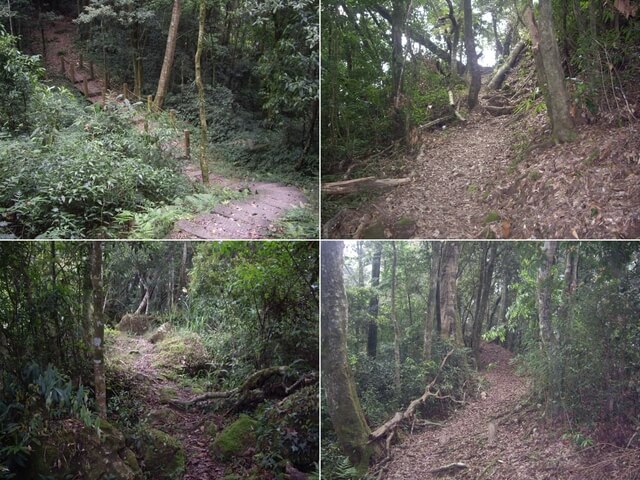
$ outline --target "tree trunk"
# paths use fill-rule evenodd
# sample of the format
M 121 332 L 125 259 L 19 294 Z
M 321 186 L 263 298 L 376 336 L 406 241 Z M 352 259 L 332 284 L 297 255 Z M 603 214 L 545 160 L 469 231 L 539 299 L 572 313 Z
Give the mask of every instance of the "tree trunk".
M 467 66 L 471 76 L 468 98 L 468 106 L 471 111 L 477 105 L 479 92 L 481 85 L 481 75 L 477 61 L 477 54 L 475 48 L 475 41 L 473 27 L 473 22 L 471 0 L 463 0 L 464 20 L 464 25 L 465 47 L 467 58 Z
M 402 83 L 404 68 L 404 51 L 402 41 L 406 20 L 410 2 L 405 0 L 393 0 L 393 8 L 391 16 L 392 48 L 392 101 L 394 114 L 395 118 L 396 138 L 404 138 L 406 134 L 407 128 L 401 101 L 402 97 Z
M 163 103 L 166 95 L 174 61 L 181 10 L 180 0 L 174 0 L 171 19 L 163 63 L 158 84 L 155 101 L 155 105 L 158 109 L 162 108 Z
M 392 247 L 391 283 L 391 316 L 394 332 L 394 385 L 396 397 L 400 398 L 401 391 L 400 352 L 400 328 L 397 316 L 396 307 L 396 289 L 397 277 L 396 273 L 397 267 L 397 253 L 396 244 L 393 240 L 391 243 Z
M 521 52 L 523 51 L 526 45 L 525 41 L 520 41 L 515 45 L 513 50 L 508 58 L 502 66 L 497 71 L 489 83 L 487 88 L 491 90 L 496 90 L 500 89 L 505 78 L 510 69 L 513 68 L 519 57 Z
M 545 256 L 538 272 L 537 285 L 537 295 L 538 313 L 540 337 L 544 348 L 548 350 L 555 344 L 555 336 L 551 324 L 551 269 L 554 263 L 557 243 L 552 241 L 545 241 L 543 249 Z
M 555 33 L 553 25 L 552 9 L 549 0 L 540 0 L 540 15 L 538 25 L 530 9 L 525 12 L 525 17 L 530 31 L 534 53 L 539 52 L 540 61 L 535 63 L 541 82 L 545 82 L 548 93 L 546 97 L 548 113 L 551 123 L 553 140 L 557 142 L 568 142 L 574 139 L 575 135 L 573 121 L 569 114 L 569 100 L 564 81 L 564 75 Z
M 198 92 L 198 98 L 200 125 L 200 135 L 199 156 L 202 179 L 203 184 L 209 184 L 209 176 L 208 165 L 206 156 L 207 146 L 207 123 L 205 105 L 205 99 L 201 68 L 201 59 L 204 46 L 204 34 L 206 15 L 206 0 L 200 0 L 199 15 L 199 22 L 197 48 L 195 58 L 195 70 L 196 78 L 195 80 Z
M 423 359 L 428 361 L 431 357 L 432 340 L 433 330 L 437 322 L 438 313 L 439 293 L 440 265 L 441 249 L 442 243 L 433 241 L 431 244 L 431 261 L 429 277 L 429 288 L 427 310 L 425 318 L 423 349 Z
M 478 289 L 476 299 L 476 305 L 472 333 L 472 340 L 471 344 L 474 357 L 477 363 L 479 357 L 480 339 L 485 316 L 487 315 L 488 302 L 491 289 L 493 273 L 496 255 L 496 243 L 492 241 L 490 247 L 488 242 L 484 242 L 482 247 L 481 262 L 480 268 Z
M 456 280 L 458 269 L 459 245 L 455 242 L 445 242 L 442 250 L 440 286 L 441 329 L 441 336 L 444 338 L 454 338 L 458 344 L 461 340 L 456 333 L 456 295 L 457 293 Z
M 368 313 L 368 318 L 367 353 L 370 358 L 375 358 L 377 354 L 377 331 L 378 327 L 377 323 L 377 319 L 379 308 L 379 296 L 377 291 L 379 284 L 382 247 L 383 243 L 379 241 L 374 243 L 374 252 L 372 262 L 371 287 L 373 291 L 369 302 Z
M 104 325 L 102 308 L 103 304 L 102 254 L 102 242 L 93 241 L 90 260 L 91 264 L 91 281 L 93 293 L 93 299 L 92 312 L 94 327 L 94 332 L 92 344 L 93 348 L 95 393 L 99 418 L 106 418 L 107 411 L 106 400 L 106 389 L 104 359 Z
M 339 241 L 321 242 L 321 257 L 322 261 L 321 274 L 321 302 L 322 306 L 321 317 L 322 365 L 322 382 L 327 401 L 327 410 L 332 422 L 337 439 L 342 450 L 362 475 L 367 471 L 372 448 L 367 444 L 370 431 L 361 408 L 351 370 L 347 358 L 347 340 L 346 335 L 347 313 L 347 298 L 343 280 L 343 243 Z

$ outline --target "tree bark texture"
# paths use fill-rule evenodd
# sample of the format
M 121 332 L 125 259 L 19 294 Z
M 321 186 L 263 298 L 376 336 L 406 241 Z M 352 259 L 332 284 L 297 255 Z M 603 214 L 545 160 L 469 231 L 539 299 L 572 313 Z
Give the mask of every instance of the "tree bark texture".
M 382 247 L 383 243 L 379 241 L 374 243 L 374 250 L 372 262 L 371 287 L 373 291 L 369 302 L 368 311 L 367 353 L 369 357 L 374 358 L 377 356 L 378 331 L 377 319 L 379 310 L 379 296 L 377 291 L 379 284 L 381 263 Z
M 94 333 L 92 342 L 93 350 L 95 391 L 98 414 L 101 418 L 106 418 L 107 413 L 106 398 L 106 388 L 104 358 L 104 324 L 102 308 L 103 304 L 102 254 L 102 242 L 94 241 L 92 245 L 90 260 L 91 264 L 91 281 L 93 293 L 92 311 L 93 315 Z
M 514 47 L 511 53 L 504 63 L 497 71 L 489 83 L 487 88 L 491 90 L 498 90 L 502 85 L 507 74 L 510 70 L 516 64 L 521 52 L 522 52 L 527 44 L 523 41 L 519 41 Z
M 353 465 L 364 473 L 368 467 L 371 450 L 367 443 L 370 431 L 365 419 L 357 394 L 354 379 L 347 358 L 347 350 L 346 327 L 348 315 L 347 298 L 343 278 L 343 243 L 338 241 L 321 242 L 321 282 L 322 286 L 321 297 L 322 310 L 321 314 L 322 372 L 322 382 L 326 395 L 328 412 L 341 449 L 350 459 Z
M 479 358 L 480 348 L 480 341 L 484 320 L 487 315 L 488 302 L 491 288 L 496 255 L 496 242 L 490 243 L 486 242 L 482 244 L 481 261 L 479 272 L 479 280 L 476 298 L 476 304 L 472 334 L 472 340 L 471 345 L 476 362 Z
M 161 109 L 167 92 L 172 71 L 176 48 L 181 10 L 180 0 L 174 0 L 170 24 L 164 58 L 155 99 L 155 104 L 158 109 Z
M 206 155 L 208 135 L 207 134 L 207 124 L 205 104 L 204 86 L 202 77 L 201 60 L 202 54 L 204 47 L 204 40 L 206 13 L 206 0 L 200 0 L 199 11 L 199 22 L 197 46 L 195 57 L 195 82 L 197 87 L 198 93 L 199 116 L 200 122 L 200 134 L 199 157 L 203 185 L 209 183 L 209 173 Z
M 456 297 L 457 291 L 456 280 L 458 268 L 459 247 L 456 242 L 445 242 L 442 249 L 440 288 L 441 328 L 441 336 L 444 338 L 456 338 Z

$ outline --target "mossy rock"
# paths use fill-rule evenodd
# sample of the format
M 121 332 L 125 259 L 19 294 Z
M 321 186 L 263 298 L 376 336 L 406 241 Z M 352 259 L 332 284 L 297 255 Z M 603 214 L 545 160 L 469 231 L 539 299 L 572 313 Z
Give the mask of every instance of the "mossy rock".
M 170 435 L 160 430 L 153 428 L 147 428 L 141 432 L 140 447 L 139 453 L 142 458 L 144 471 L 152 478 L 159 480 L 173 480 L 182 479 L 184 475 L 186 460 L 183 448 L 179 441 Z
M 147 419 L 149 424 L 154 427 L 158 427 L 164 425 L 170 424 L 171 425 L 175 425 L 179 423 L 179 419 L 177 415 L 171 408 L 167 407 L 162 407 L 155 409 L 151 410 L 147 415 Z M 175 398 L 175 390 L 173 390 L 173 394 L 168 395 L 170 393 L 167 391 L 163 393 L 169 397 L 167 398 Z
M 212 443 L 210 447 L 210 452 L 213 458 L 226 461 L 235 457 L 245 455 L 248 450 L 255 447 L 256 439 L 255 431 L 257 425 L 257 421 L 248 416 L 243 414 L 235 421 L 221 431 Z
M 77 420 L 69 419 L 60 422 L 51 429 L 51 434 L 40 438 L 40 445 L 34 447 L 28 472 L 24 478 L 39 478 L 43 477 L 66 478 L 81 478 L 89 480 L 103 480 L 109 478 L 117 478 L 123 480 L 142 480 L 143 475 L 134 453 L 126 447 L 124 437 L 120 431 L 104 420 L 99 421 L 101 433 L 99 437 L 96 430 L 85 426 Z
M 123 332 L 136 335 L 142 335 L 148 331 L 155 319 L 154 316 L 138 314 L 125 314 L 117 325 L 117 329 Z
M 206 367 L 210 361 L 205 348 L 200 338 L 197 334 L 191 333 L 169 332 L 164 339 L 156 344 L 156 366 L 160 368 L 172 370 L 181 373 L 194 374 Z

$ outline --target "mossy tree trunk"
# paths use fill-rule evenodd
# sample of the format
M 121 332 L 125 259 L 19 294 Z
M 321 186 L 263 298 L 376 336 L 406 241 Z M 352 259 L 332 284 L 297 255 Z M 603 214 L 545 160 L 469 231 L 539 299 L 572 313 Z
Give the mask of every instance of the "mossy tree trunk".
M 341 449 L 361 473 L 366 473 L 373 448 L 368 443 L 370 431 L 365 419 L 357 394 L 354 379 L 347 358 L 347 347 L 346 328 L 348 312 L 347 299 L 343 278 L 343 243 L 330 241 L 321 243 L 321 282 L 322 286 L 321 297 L 322 310 L 321 317 L 322 367 L 323 386 L 326 394 L 328 411 Z
M 104 323 L 102 310 L 104 297 L 103 290 L 102 265 L 102 242 L 92 241 L 90 261 L 91 263 L 91 279 L 93 294 L 93 301 L 92 308 L 94 328 L 94 333 L 92 341 L 94 365 L 94 375 L 96 402 L 98 410 L 98 415 L 102 418 L 106 418 L 107 411 L 106 402 L 106 389 L 104 359 Z
M 395 241 L 392 241 L 392 254 L 391 277 L 391 316 L 394 332 L 394 387 L 397 398 L 400 398 L 401 390 L 401 378 L 400 347 L 401 335 L 399 322 L 397 317 L 396 306 L 397 266 L 397 250 Z
M 479 358 L 480 348 L 480 341 L 484 320 L 487 315 L 488 302 L 492 284 L 493 273 L 496 256 L 496 243 L 483 242 L 480 259 L 478 284 L 476 294 L 474 318 L 472 333 L 471 345 L 476 362 Z
M 203 185 L 209 183 L 209 173 L 206 155 L 207 147 L 207 124 L 205 104 L 204 86 L 202 76 L 201 59 L 204 46 L 205 23 L 206 17 L 206 0 L 200 0 L 199 11 L 199 22 L 197 46 L 195 57 L 195 72 L 196 78 L 195 80 L 198 92 L 199 115 L 200 121 L 200 134 L 199 157 Z

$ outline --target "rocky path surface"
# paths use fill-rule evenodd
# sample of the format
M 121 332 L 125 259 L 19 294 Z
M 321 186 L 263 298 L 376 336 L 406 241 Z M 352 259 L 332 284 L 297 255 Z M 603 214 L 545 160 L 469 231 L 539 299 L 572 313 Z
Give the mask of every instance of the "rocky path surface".
M 168 238 L 181 239 L 255 239 L 273 236 L 277 229 L 275 224 L 290 209 L 303 206 L 308 201 L 301 190 L 296 187 L 274 182 L 247 182 L 237 179 L 226 178 L 211 173 L 209 183 L 234 188 L 248 188 L 251 192 L 250 197 L 232 201 L 224 205 L 219 205 L 211 211 L 200 214 L 193 218 L 178 221 Z M 65 75 L 79 92 L 84 92 L 84 79 L 86 79 L 89 101 L 102 104 L 103 78 L 97 67 L 94 67 L 94 77 L 90 75 L 89 65 L 86 59 L 80 68 L 80 56 L 75 47 L 74 40 L 77 28 L 70 17 L 62 17 L 50 23 L 45 31 L 46 47 L 44 62 L 46 69 L 52 74 L 61 74 L 59 53 L 64 53 L 66 64 Z M 183 168 L 184 174 L 194 181 L 201 181 L 198 167 L 186 159 Z M 181 151 L 181 132 L 176 131 L 178 138 L 170 144 L 171 150 L 178 151 L 179 156 L 184 157 Z M 31 39 L 32 48 L 41 53 L 42 44 L 37 36 Z M 107 100 L 116 101 L 118 97 L 117 92 L 110 91 L 107 96 Z M 141 131 L 144 127 L 144 119 L 136 119 L 135 124 Z M 75 73 L 72 79 L 68 63 L 75 64 Z M 153 121 L 148 128 L 153 131 Z
M 560 439 L 556 431 L 543 429 L 534 411 L 524 405 L 529 386 L 526 380 L 516 375 L 510 362 L 511 354 L 495 344 L 484 344 L 480 363 L 486 366 L 482 376 L 489 386 L 478 398 L 459 410 L 440 427 L 432 427 L 411 437 L 392 449 L 392 460 L 386 469 L 386 479 L 401 480 L 442 478 L 515 480 L 520 479 L 578 479 L 574 448 L 569 443 Z M 468 468 L 456 469 L 438 473 L 431 473 L 436 469 L 455 463 L 464 463 Z
M 117 343 L 111 348 L 119 349 L 119 358 L 128 358 L 128 366 L 139 382 L 140 389 L 144 394 L 144 400 L 149 416 L 149 421 L 152 426 L 175 437 L 182 445 L 185 453 L 186 465 L 184 480 L 210 480 L 223 478 L 225 474 L 225 465 L 216 463 L 209 454 L 208 447 L 211 440 L 206 427 L 208 423 L 213 422 L 221 426 L 223 418 L 219 416 L 206 415 L 198 409 L 179 409 L 166 402 L 167 392 L 171 392 L 171 397 L 180 400 L 187 400 L 196 396 L 194 392 L 165 377 L 154 365 L 155 345 L 142 337 L 119 335 Z

